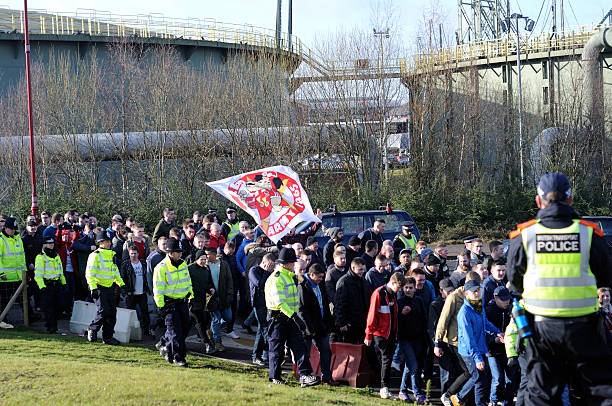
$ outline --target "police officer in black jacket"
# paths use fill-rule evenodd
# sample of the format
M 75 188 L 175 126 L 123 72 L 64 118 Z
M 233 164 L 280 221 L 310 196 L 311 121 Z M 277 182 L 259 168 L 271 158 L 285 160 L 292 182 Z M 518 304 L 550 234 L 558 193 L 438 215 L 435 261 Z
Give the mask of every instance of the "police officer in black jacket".
M 610 286 L 612 279 L 612 254 L 597 225 L 581 220 L 572 207 L 572 191 L 568 179 L 562 173 L 550 173 L 542 176 L 538 186 L 536 200 L 539 210 L 535 219 L 520 225 L 511 235 L 512 241 L 509 249 L 506 274 L 509 281 L 523 297 L 526 312 L 534 331 L 534 338 L 528 340 L 526 346 L 528 383 L 526 401 L 527 405 L 560 405 L 563 390 L 570 381 L 588 405 L 612 405 L 612 354 L 602 338 L 605 333 L 598 318 L 596 287 Z M 572 260 L 577 254 L 580 259 L 579 263 Z M 568 299 L 569 292 L 578 299 Z M 560 244 L 565 241 L 576 241 L 570 244 Z M 525 279 L 533 282 L 523 284 Z M 588 297 L 588 291 L 594 292 Z

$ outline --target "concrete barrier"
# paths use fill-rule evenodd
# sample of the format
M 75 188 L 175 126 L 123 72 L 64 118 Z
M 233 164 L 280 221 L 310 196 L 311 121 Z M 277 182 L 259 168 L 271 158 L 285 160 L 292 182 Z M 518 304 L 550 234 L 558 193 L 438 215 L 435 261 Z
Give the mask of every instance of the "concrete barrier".
M 136 311 L 131 309 L 117 308 L 117 319 L 114 330 L 114 338 L 123 343 L 127 343 L 131 340 L 142 340 L 142 334 Z M 70 332 L 77 334 L 86 334 L 90 324 L 94 318 L 97 311 L 97 306 L 93 303 L 81 301 L 75 301 L 70 322 Z M 102 336 L 102 328 L 97 335 L 100 337 Z

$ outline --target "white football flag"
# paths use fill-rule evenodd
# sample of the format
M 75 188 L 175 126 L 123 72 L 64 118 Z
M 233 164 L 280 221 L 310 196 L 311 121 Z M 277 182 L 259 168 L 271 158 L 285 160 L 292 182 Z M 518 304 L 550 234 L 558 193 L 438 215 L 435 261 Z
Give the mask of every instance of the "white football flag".
M 315 222 L 320 222 L 313 212 L 307 195 L 300 182 L 298 174 L 287 166 L 274 166 L 241 174 L 213 182 L 206 182 L 209 186 L 240 207 L 251 215 L 269 238 L 275 243 L 302 221 Z

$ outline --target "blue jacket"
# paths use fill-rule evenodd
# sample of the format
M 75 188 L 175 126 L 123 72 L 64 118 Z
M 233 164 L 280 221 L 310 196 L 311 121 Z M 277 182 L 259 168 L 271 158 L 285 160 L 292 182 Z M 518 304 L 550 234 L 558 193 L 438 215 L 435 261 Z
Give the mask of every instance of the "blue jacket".
M 494 296 L 494 292 L 497 287 L 506 285 L 506 281 L 505 277 L 502 281 L 495 280 L 492 275 L 489 275 L 483 282 L 481 285 L 482 287 L 482 295 L 483 303 L 488 304 L 490 300 L 492 300 Z
M 245 246 L 255 241 L 253 240 L 249 240 L 245 237 L 242 242 L 238 248 L 236 252 L 236 259 L 238 268 L 242 274 L 245 274 L 247 271 L 246 267 L 246 263 L 247 257 L 245 252 L 244 251 Z
M 482 314 L 478 313 L 472 306 L 468 300 L 464 298 L 464 303 L 459 312 L 457 317 L 458 327 L 458 340 L 459 344 L 458 349 L 459 354 L 463 356 L 471 356 L 475 363 L 483 362 L 484 358 L 488 351 L 485 334 L 500 334 L 500 330 L 487 320 L 485 312 L 483 308 Z

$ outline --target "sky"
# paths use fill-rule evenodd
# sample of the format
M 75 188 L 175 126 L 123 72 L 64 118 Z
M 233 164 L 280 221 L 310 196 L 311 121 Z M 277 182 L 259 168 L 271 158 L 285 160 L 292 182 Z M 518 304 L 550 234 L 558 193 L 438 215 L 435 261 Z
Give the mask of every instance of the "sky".
M 317 39 L 325 39 L 335 32 L 359 26 L 370 31 L 372 27 L 372 10 L 385 3 L 392 3 L 394 19 L 398 22 L 398 30 L 395 34 L 405 43 L 414 43 L 416 36 L 416 32 L 426 10 L 436 10 L 444 22 L 444 30 L 452 34 L 457 24 L 457 0 L 293 0 L 293 32 L 307 45 L 314 44 Z M 246 24 L 273 29 L 275 25 L 276 0 L 229 0 L 215 1 L 207 0 L 191 1 L 129 0 L 29 0 L 27 6 L 31 9 L 45 9 L 49 11 L 73 12 L 79 8 L 100 10 L 120 14 L 142 14 L 161 13 L 169 17 L 186 17 L 213 18 L 220 22 Z M 599 22 L 603 16 L 612 6 L 610 0 L 564 0 L 566 20 L 566 26 L 584 25 Z M 544 0 L 544 4 L 539 0 L 511 0 L 512 13 L 517 10 L 535 20 L 540 13 L 537 27 L 541 29 L 552 0 Z M 14 9 L 23 9 L 23 0 L 0 0 L 0 8 L 4 5 Z M 283 31 L 287 30 L 287 17 L 288 0 L 283 0 Z M 551 25 L 549 16 L 547 29 Z

